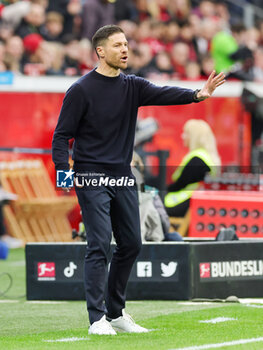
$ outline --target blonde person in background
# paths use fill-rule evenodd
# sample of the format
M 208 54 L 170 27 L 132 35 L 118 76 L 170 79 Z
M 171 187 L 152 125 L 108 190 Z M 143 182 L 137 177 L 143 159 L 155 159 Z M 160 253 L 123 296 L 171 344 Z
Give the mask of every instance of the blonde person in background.
M 167 189 L 168 193 L 165 197 L 164 202 L 168 215 L 171 216 L 181 217 L 185 215 L 189 207 L 190 199 L 194 190 L 195 190 L 200 186 L 200 182 L 204 179 L 206 174 L 210 173 L 212 176 L 217 174 L 220 168 L 221 162 L 217 149 L 215 137 L 208 123 L 202 120 L 190 119 L 184 124 L 182 136 L 184 144 L 189 150 L 172 176 L 172 182 Z

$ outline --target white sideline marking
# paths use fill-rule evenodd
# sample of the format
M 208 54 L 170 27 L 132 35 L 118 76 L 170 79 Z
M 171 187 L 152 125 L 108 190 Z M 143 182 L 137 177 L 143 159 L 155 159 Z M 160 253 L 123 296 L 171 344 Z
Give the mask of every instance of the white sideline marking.
M 50 340 L 42 340 L 45 342 L 73 342 L 78 341 L 89 340 L 89 338 L 83 337 L 77 338 L 79 337 L 74 337 L 70 338 L 65 338 Z
M 245 304 L 243 305 L 247 307 L 258 308 L 263 308 L 263 305 L 251 304 Z
M 20 301 L 18 300 L 0 300 L 0 303 L 17 303 Z
M 239 299 L 241 303 L 249 304 L 253 303 L 251 304 L 263 304 L 263 299 L 261 298 L 241 298 Z
M 217 318 L 216 318 L 208 320 L 200 320 L 199 323 L 210 323 L 214 324 L 219 323 L 230 321 L 237 321 L 237 319 L 235 318 L 219 317 Z
M 35 304 L 64 304 L 68 302 L 58 301 L 27 301 L 24 303 Z
M 199 346 L 193 346 L 189 347 L 179 348 L 169 349 L 172 350 L 202 350 L 206 349 L 219 348 L 237 345 L 241 345 L 251 343 L 259 342 L 263 342 L 263 337 L 259 337 L 261 338 L 242 339 L 234 341 L 227 342 L 214 344 L 207 344 Z
M 14 267 L 19 266 L 25 266 L 25 261 L 23 260 L 19 261 L 14 261 L 9 263 L 10 266 L 16 266 Z
M 211 305 L 216 303 L 214 302 L 178 302 L 179 305 L 185 305 L 189 306 L 196 305 Z
M 144 302 L 144 300 L 142 301 L 127 301 L 127 304 L 140 304 Z

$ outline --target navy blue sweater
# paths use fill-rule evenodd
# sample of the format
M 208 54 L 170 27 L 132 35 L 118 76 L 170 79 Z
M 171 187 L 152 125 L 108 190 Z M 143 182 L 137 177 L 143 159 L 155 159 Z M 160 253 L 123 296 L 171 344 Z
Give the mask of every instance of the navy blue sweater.
M 70 87 L 65 96 L 57 125 L 53 136 L 52 147 L 52 156 L 57 170 L 68 170 L 68 140 L 74 138 L 73 152 L 74 170 L 78 171 L 95 170 L 115 175 L 129 173 L 133 150 L 137 113 L 139 107 L 149 105 L 172 105 L 193 103 L 194 90 L 175 87 L 159 87 L 142 78 L 132 75 L 125 75 L 121 73 L 118 77 L 107 77 L 93 70 L 86 75 L 82 77 Z

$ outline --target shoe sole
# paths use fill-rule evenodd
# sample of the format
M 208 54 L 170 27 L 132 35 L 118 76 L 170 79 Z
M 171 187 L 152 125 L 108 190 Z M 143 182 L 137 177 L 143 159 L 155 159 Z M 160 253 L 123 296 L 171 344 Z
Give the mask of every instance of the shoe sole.
M 140 331 L 135 332 L 137 331 L 130 331 L 124 330 L 120 328 L 113 326 L 112 327 L 116 332 L 121 333 L 138 333 L 136 334 L 143 333 L 147 333 L 150 331 L 142 331 L 144 332 Z
M 117 335 L 117 333 L 90 333 L 90 332 L 87 334 L 92 335 Z

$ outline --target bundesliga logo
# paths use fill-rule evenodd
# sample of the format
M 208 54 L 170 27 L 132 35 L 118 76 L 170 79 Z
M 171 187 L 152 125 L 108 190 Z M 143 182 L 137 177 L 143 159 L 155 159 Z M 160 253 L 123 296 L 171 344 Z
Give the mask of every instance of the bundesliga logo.
M 38 262 L 37 267 L 38 280 L 55 280 L 56 275 L 55 268 L 55 263 L 53 262 Z
M 210 263 L 201 263 L 199 264 L 200 276 L 202 278 L 210 278 Z

